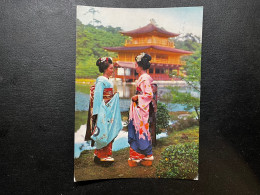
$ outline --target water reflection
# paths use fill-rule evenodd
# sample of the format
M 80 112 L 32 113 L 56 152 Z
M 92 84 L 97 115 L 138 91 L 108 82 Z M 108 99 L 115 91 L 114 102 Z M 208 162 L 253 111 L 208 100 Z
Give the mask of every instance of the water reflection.
M 116 84 L 115 87 L 117 92 L 119 92 L 119 97 L 122 98 L 129 98 L 129 99 L 134 95 L 135 91 L 135 85 L 131 84 L 121 84 L 121 85 L 118 83 L 114 83 Z

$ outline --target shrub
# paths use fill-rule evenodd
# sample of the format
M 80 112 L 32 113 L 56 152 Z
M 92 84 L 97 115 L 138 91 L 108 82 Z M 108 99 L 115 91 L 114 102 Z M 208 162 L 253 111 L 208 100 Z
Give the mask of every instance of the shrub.
M 159 162 L 158 166 L 156 167 L 156 171 L 157 177 L 164 178 L 171 178 L 190 179 L 194 179 L 198 174 L 198 144 L 197 144 L 193 142 L 191 143 L 172 145 L 168 146 L 161 154 L 161 159 Z
M 193 126 L 197 126 L 199 125 L 199 121 L 193 118 L 189 117 L 186 119 L 178 119 L 178 120 L 173 126 L 173 130 L 179 131 L 180 130 L 186 129 Z
M 156 122 L 156 134 L 157 134 L 161 133 L 163 129 L 167 129 L 169 125 L 169 123 L 170 117 L 169 112 L 166 105 L 165 104 L 158 101 L 157 105 Z

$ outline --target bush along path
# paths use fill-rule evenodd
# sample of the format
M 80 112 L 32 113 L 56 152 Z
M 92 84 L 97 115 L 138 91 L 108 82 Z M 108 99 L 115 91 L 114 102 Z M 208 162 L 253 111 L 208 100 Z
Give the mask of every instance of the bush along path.
M 142 166 L 132 167 L 128 167 L 129 147 L 112 153 L 115 160 L 112 166 L 107 167 L 103 167 L 95 164 L 93 160 L 93 150 L 87 150 L 82 152 L 79 158 L 74 159 L 74 172 L 76 181 L 116 178 L 167 178 L 190 179 L 194 179 L 198 174 L 198 153 L 199 131 L 199 126 L 194 126 L 184 130 L 178 131 L 168 132 L 168 137 L 157 140 L 157 146 L 153 147 L 154 161 L 152 166 L 148 167 Z

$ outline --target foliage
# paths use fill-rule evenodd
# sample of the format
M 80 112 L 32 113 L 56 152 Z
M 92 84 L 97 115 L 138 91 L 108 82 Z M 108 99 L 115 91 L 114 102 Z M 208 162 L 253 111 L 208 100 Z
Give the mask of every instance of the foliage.
M 189 179 L 193 179 L 197 176 L 198 172 L 198 152 L 199 148 L 198 143 L 190 142 L 192 143 L 189 143 L 173 145 L 168 146 L 161 154 L 161 159 L 159 162 L 158 166 L 156 167 L 156 171 L 157 177 L 164 178 L 174 178 Z
M 190 87 L 195 90 L 195 91 L 200 92 L 201 77 L 201 45 L 200 40 L 198 37 L 194 36 L 191 34 L 187 34 L 187 35 L 183 37 L 186 39 L 182 40 L 176 40 L 175 42 L 176 48 L 185 49 L 192 51 L 193 51 L 193 55 L 189 56 L 187 56 L 183 59 L 186 61 L 186 65 L 183 70 L 186 71 L 186 75 L 180 74 L 181 75 L 176 75 L 174 71 L 172 76 L 180 78 L 182 80 L 186 81 L 189 87 Z M 186 106 L 185 110 L 189 110 L 193 107 L 196 112 L 198 120 L 200 119 L 200 98 L 198 97 L 194 97 L 191 93 L 191 91 L 187 91 L 186 93 L 182 93 L 180 92 L 178 87 L 169 87 L 172 97 L 172 103 L 179 104 Z
M 169 125 L 169 123 L 170 117 L 169 112 L 166 105 L 163 103 L 158 101 L 157 105 L 156 122 L 156 134 L 158 134 L 162 132 L 162 129 L 166 129 Z
M 199 109 L 200 105 L 200 98 L 192 96 L 193 95 L 189 92 L 184 93 L 179 91 L 179 87 L 169 87 L 171 93 L 172 99 L 172 101 L 171 102 L 175 104 L 180 104 L 185 106 L 184 110 L 188 111 L 189 110 L 193 108 L 195 108 Z
M 119 27 L 114 28 L 110 26 L 106 27 L 102 26 L 103 25 L 98 26 L 94 26 L 90 24 L 86 25 L 82 24 L 78 19 L 76 25 L 76 36 L 77 34 L 76 43 L 76 78 L 95 78 L 100 75 L 100 73 L 96 64 L 96 60 L 101 57 L 105 56 L 109 56 L 113 58 L 116 57 L 116 53 L 106 51 L 103 47 L 111 47 L 122 46 L 127 38 L 127 37 L 123 36 L 118 32 L 123 30 Z
M 200 86 L 201 78 L 201 47 L 202 46 L 198 47 L 196 51 L 186 60 L 186 64 L 185 69 L 187 72 L 187 76 L 182 77 L 182 79 L 186 81 L 189 85 L 195 89 L 195 90 L 200 91 L 199 86 Z
M 172 130 L 180 131 L 181 130 L 189 128 L 195 126 L 199 125 L 198 120 L 195 119 L 191 117 L 186 118 L 188 119 L 178 119 L 178 120 L 173 126 Z

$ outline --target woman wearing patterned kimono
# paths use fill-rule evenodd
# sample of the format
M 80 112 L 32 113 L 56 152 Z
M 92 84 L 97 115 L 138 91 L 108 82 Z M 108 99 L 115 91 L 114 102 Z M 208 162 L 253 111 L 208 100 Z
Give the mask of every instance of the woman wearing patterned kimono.
M 118 134 L 122 127 L 121 116 L 119 104 L 119 97 L 118 93 L 113 93 L 113 83 L 108 79 L 113 73 L 113 69 L 112 58 L 104 57 L 97 60 L 96 64 L 99 68 L 99 71 L 104 75 L 98 77 L 96 81 L 95 86 L 92 86 L 90 90 L 90 97 L 89 112 L 87 126 L 87 130 L 85 140 L 92 140 L 92 147 L 95 141 L 96 148 L 94 152 L 94 162 L 100 164 L 100 163 L 107 164 L 111 164 L 114 162 L 114 158 L 111 157 L 112 153 L 112 144 L 115 138 Z
M 128 133 L 128 141 L 130 145 L 130 157 L 128 161 L 129 166 L 136 166 L 140 163 L 145 166 L 151 166 L 154 159 L 152 152 L 152 145 L 151 134 L 149 130 L 149 121 L 148 123 L 149 115 L 149 105 L 152 101 L 153 97 L 153 91 L 151 85 L 153 80 L 150 75 L 146 73 L 150 66 L 151 55 L 145 54 L 146 53 L 142 53 L 136 57 L 136 61 L 135 65 L 136 71 L 139 75 L 139 78 L 137 82 L 137 86 L 136 95 L 132 97 L 130 108 L 129 118 Z

